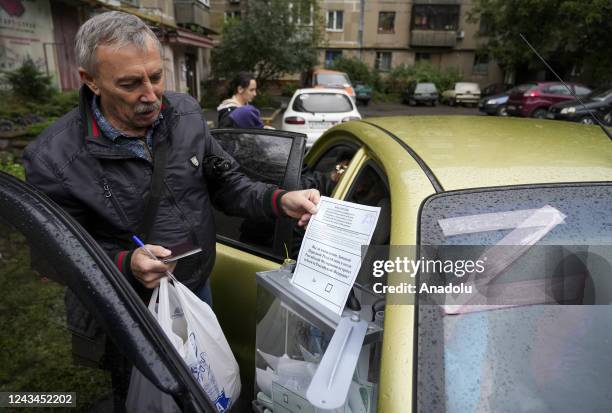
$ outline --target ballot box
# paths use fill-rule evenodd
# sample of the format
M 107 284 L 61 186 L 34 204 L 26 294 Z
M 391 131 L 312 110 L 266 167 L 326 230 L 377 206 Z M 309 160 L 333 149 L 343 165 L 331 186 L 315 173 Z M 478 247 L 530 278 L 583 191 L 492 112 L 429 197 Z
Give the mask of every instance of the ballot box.
M 322 412 L 363 413 L 376 411 L 381 350 L 384 307 L 381 298 L 357 285 L 353 287 L 354 294 L 361 307 L 359 311 L 345 309 L 342 315 L 333 312 L 291 284 L 292 272 L 282 267 L 278 270 L 257 273 L 257 290 L 256 373 L 255 396 L 253 406 L 255 411 L 279 413 L 293 412 L 308 413 Z M 341 380 L 343 375 L 347 380 L 348 392 L 341 407 L 330 409 L 317 408 L 307 397 L 309 387 L 342 317 L 364 320 L 367 324 L 365 336 L 357 351 L 356 363 L 353 372 L 334 368 L 334 380 Z M 329 386 L 334 386 L 330 378 Z

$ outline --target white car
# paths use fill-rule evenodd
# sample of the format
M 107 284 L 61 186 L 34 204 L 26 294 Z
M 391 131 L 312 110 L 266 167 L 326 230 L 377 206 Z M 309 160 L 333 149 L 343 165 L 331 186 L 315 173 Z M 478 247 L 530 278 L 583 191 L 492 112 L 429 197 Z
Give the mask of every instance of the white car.
M 307 89 L 298 89 L 294 94 L 283 116 L 282 129 L 286 131 L 297 132 L 307 135 L 306 147 L 310 148 L 317 139 L 329 128 L 340 123 L 352 120 L 357 120 L 362 118 L 349 94 L 345 90 L 320 88 L 309 88 Z
M 480 98 L 481 93 L 479 85 L 477 83 L 463 82 L 456 82 L 453 89 L 447 90 L 442 93 L 441 100 L 442 103 L 446 103 L 452 106 L 459 104 L 476 105 Z

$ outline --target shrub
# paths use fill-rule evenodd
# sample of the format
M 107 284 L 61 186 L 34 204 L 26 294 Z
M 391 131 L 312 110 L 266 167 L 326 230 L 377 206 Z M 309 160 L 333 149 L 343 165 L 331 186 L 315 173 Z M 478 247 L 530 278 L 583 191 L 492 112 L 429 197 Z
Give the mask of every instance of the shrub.
M 412 66 L 402 65 L 395 67 L 389 74 L 385 82 L 385 91 L 399 93 L 408 86 L 411 82 L 429 82 L 434 83 L 440 92 L 448 89 L 452 87 L 454 83 L 460 81 L 462 77 L 458 69 L 454 67 L 443 69 L 438 68 L 429 62 L 419 62 Z
M 71 92 L 56 93 L 51 97 L 50 101 L 45 103 L 37 102 L 32 102 L 27 105 L 31 110 L 35 114 L 46 117 L 60 117 L 79 105 L 79 96 L 78 91 L 69 91 Z
M 16 96 L 26 101 L 33 100 L 37 100 L 45 102 L 50 100 L 53 95 L 56 91 L 52 84 L 52 80 L 51 76 L 45 74 L 38 70 L 32 60 L 28 59 L 23 63 L 21 67 L 15 70 L 3 72 L 6 80 L 13 92 Z
M 14 161 L 13 155 L 7 155 L 4 160 L 0 158 L 0 171 L 7 173 L 16 177 L 22 180 L 25 180 L 25 171 L 23 165 Z
M 360 82 L 371 85 L 372 83 L 373 77 L 367 65 L 362 61 L 356 58 L 351 58 L 339 57 L 333 61 L 332 69 L 334 70 L 341 71 L 347 73 L 352 83 Z
M 257 95 L 253 101 L 253 105 L 259 109 L 268 108 L 275 108 L 280 106 L 280 103 L 272 96 L 267 93 L 262 91 L 260 93 L 259 90 Z
M 283 84 L 281 94 L 286 97 L 292 97 L 296 90 L 300 88 L 299 84 L 297 83 L 292 82 L 288 82 Z
M 35 137 L 39 135 L 41 133 L 48 127 L 54 123 L 57 119 L 56 117 L 51 117 L 43 121 L 32 124 L 27 127 L 28 136 Z

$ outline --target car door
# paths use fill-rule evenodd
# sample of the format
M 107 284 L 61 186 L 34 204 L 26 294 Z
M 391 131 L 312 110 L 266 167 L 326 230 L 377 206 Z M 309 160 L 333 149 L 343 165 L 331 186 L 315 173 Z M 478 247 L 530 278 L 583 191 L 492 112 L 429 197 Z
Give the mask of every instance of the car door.
M 127 383 L 117 381 L 107 369 L 118 359 L 116 352 L 128 360 L 159 389 L 173 396 L 174 400 L 185 412 L 214 412 L 213 407 L 183 361 L 137 294 L 105 253 L 80 225 L 48 198 L 14 177 L 0 173 L 0 285 L 3 291 L 0 303 L 0 388 L 3 396 L 0 401 L 3 407 L 76 407 L 75 411 L 102 412 L 114 411 L 127 389 Z M 44 392 L 42 396 L 18 397 L 19 392 Z M 64 392 L 53 397 L 48 392 Z
M 573 98 L 569 90 L 562 84 L 556 84 L 548 87 L 543 91 L 546 95 L 546 99 L 550 102 L 550 105 L 569 100 L 573 99 Z
M 290 248 L 293 231 L 294 221 L 286 218 L 263 220 L 253 220 L 229 216 L 218 210 L 214 210 L 217 239 L 215 264 L 212 275 L 213 307 L 240 366 L 242 382 L 242 399 L 252 401 L 254 366 L 256 281 L 255 272 L 279 267 L 286 255 L 284 247 Z M 252 179 L 272 184 L 287 190 L 297 190 L 305 145 L 305 136 L 299 133 L 262 129 L 216 129 L 211 132 L 221 145 L 241 166 L 242 172 Z

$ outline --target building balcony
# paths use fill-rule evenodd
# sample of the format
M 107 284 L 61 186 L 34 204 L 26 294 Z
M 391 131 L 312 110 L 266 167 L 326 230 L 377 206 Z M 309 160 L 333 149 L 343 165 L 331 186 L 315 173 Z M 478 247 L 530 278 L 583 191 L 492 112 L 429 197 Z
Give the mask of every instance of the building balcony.
M 411 30 L 410 45 L 413 47 L 455 47 L 457 42 L 457 31 L 437 30 Z
M 209 8 L 204 5 L 204 3 L 209 3 L 205 0 L 180 0 L 178 1 L 174 0 L 176 23 L 183 26 L 196 25 L 205 28 L 210 28 L 210 13 Z

